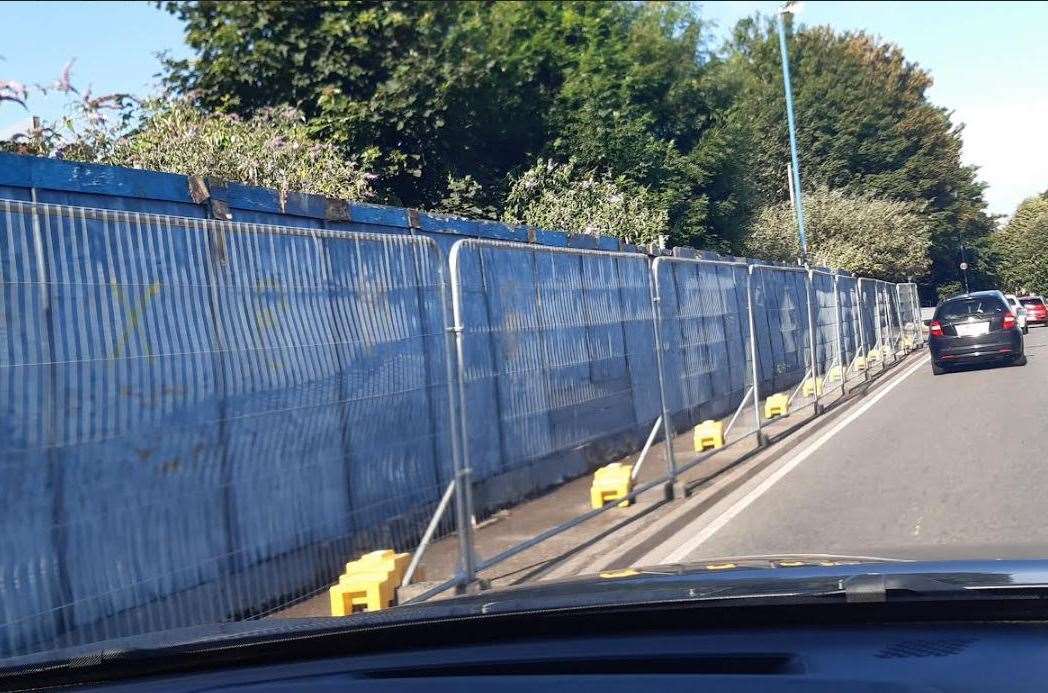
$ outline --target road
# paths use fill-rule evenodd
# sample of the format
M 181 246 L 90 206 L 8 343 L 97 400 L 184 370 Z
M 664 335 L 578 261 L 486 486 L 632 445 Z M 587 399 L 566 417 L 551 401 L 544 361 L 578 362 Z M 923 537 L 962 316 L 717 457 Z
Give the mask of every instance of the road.
M 1009 557 L 1048 557 L 1048 327 L 1034 327 L 1026 338 L 1028 366 L 982 368 L 933 377 L 926 356 L 912 367 L 907 366 L 825 430 L 818 433 L 652 550 L 640 563 L 645 565 L 729 556 L 793 553 L 823 553 L 914 558 Z

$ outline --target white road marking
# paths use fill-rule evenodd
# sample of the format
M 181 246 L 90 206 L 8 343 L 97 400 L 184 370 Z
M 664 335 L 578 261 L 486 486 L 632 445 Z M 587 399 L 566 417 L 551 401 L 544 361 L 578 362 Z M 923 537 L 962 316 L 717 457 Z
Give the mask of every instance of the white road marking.
M 791 459 L 688 540 L 679 546 L 661 561 L 667 563 L 675 563 L 681 561 L 747 508 L 751 504 L 790 472 L 814 453 L 839 432 L 866 412 L 908 377 L 929 362 L 930 357 L 926 356 L 902 373 L 870 399 L 816 440 L 801 450 Z

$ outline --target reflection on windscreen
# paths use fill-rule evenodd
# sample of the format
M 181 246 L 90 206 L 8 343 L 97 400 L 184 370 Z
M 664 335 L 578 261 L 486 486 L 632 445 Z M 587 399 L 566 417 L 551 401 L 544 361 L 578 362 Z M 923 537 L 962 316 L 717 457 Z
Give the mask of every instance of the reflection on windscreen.
M 970 299 L 948 302 L 943 305 L 941 319 L 952 320 L 963 319 L 970 316 L 981 315 L 994 315 L 1003 312 L 1005 307 L 999 300 L 989 299 Z

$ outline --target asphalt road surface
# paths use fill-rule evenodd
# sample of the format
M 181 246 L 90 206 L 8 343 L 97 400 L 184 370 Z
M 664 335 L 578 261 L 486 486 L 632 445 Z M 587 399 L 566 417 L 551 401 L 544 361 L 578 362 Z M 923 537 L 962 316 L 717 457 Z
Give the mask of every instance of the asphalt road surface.
M 732 556 L 819 553 L 930 559 L 1013 557 L 1048 557 L 1048 327 L 1033 327 L 1024 341 L 1029 365 L 979 368 L 934 377 L 925 355 L 915 366 L 906 366 L 847 413 L 671 537 L 646 557 L 644 565 Z

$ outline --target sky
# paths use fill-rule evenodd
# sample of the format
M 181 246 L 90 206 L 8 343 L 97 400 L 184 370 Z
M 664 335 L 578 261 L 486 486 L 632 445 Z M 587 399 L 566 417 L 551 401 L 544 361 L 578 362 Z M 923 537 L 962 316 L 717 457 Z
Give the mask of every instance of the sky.
M 986 195 L 991 213 L 1010 215 L 1021 200 L 1048 188 L 1048 41 L 1042 39 L 1048 23 L 1048 2 L 836 2 L 807 0 L 797 19 L 807 25 L 826 24 L 840 30 L 863 30 L 899 45 L 908 58 L 930 71 L 935 82 L 928 95 L 932 102 L 953 112 L 953 121 L 964 124 L 965 162 L 979 167 L 979 177 L 989 185 Z M 178 58 L 190 55 L 182 40 L 182 26 L 175 18 L 145 2 L 1 2 L 0 79 L 13 79 L 29 83 L 51 83 L 74 57 L 73 82 L 81 89 L 89 85 L 96 93 L 128 92 L 142 95 L 151 92 L 161 65 L 155 54 L 166 50 Z M 698 3 L 700 15 L 716 23 L 717 36 L 725 37 L 735 21 L 757 11 L 772 13 L 780 3 L 754 0 L 729 0 Z M 62 114 L 65 101 L 60 96 L 32 96 L 31 113 L 48 120 Z M 0 103 L 0 134 L 24 124 L 29 113 L 10 103 Z

